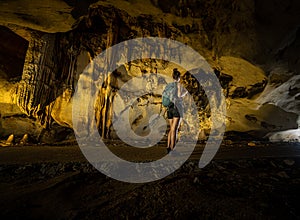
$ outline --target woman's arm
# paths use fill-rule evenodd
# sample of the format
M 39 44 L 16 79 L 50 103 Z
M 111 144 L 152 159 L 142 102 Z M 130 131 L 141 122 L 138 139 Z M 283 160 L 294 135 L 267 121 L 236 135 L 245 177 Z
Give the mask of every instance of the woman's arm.
M 177 83 L 177 93 L 178 97 L 184 97 L 187 93 L 188 92 L 184 87 L 179 84 L 181 83 Z

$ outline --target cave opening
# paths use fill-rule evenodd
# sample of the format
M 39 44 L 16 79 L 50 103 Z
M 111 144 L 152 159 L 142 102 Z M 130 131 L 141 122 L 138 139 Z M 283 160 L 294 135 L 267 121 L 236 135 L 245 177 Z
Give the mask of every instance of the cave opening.
M 2 73 L 1 76 L 5 78 L 4 79 L 12 81 L 20 81 L 22 76 L 23 69 L 25 58 L 29 43 L 28 41 L 15 33 L 8 28 L 3 26 L 0 26 L 0 34 L 1 38 L 0 43 L 0 68 Z

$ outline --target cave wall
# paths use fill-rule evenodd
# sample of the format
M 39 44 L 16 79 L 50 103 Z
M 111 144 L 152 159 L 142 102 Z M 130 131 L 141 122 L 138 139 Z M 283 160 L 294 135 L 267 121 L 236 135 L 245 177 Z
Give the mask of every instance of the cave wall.
M 73 79 L 76 74 L 71 68 L 74 66 L 74 61 L 72 62 L 73 51 L 68 51 L 64 50 L 65 46 L 63 41 L 63 37 L 59 34 L 44 34 L 35 32 L 32 36 L 26 56 L 23 72 L 22 79 L 14 91 L 14 95 L 17 105 L 20 107 L 21 111 L 32 117 L 37 118 L 41 124 L 47 128 L 51 125 L 51 114 L 52 102 L 66 89 L 65 85 L 73 86 Z M 76 47 L 72 45 L 69 49 Z
M 145 36 L 158 35 L 163 37 L 168 36 L 180 36 L 180 32 L 168 26 L 163 26 L 156 23 L 143 16 L 136 18 L 129 18 L 127 13 L 111 7 L 101 7 L 91 9 L 89 15 L 79 23 L 77 29 L 64 34 L 50 34 L 38 32 L 33 32 L 31 36 L 25 62 L 22 79 L 14 91 L 14 98 L 21 111 L 31 117 L 35 118 L 46 128 L 50 128 L 53 118 L 59 124 L 63 126 L 72 127 L 72 120 L 70 112 L 71 108 L 71 97 L 74 92 L 79 75 L 90 61 L 93 58 L 102 51 L 119 42 L 132 37 L 132 33 L 138 34 L 134 37 Z M 111 112 L 112 104 L 113 87 L 112 83 L 104 82 L 104 86 L 103 97 L 100 96 L 96 115 L 99 129 L 104 137 L 108 137 L 108 133 L 111 125 L 111 115 L 106 115 Z M 144 72 L 148 72 L 151 70 L 139 69 Z M 142 27 L 146 25 L 147 29 Z
M 10 91 L 15 83 L 19 82 L 21 80 L 24 63 L 26 52 L 28 48 L 28 42 L 24 39 L 9 29 L 5 27 L 0 27 L 0 34 L 2 39 L 0 43 L 0 89 L 1 87 L 0 95 L 0 115 L 6 116 L 6 114 L 11 114 L 14 112 L 20 112 L 15 110 L 15 106 L 13 105 L 12 100 L 10 96 Z
M 293 111 L 286 109 L 274 102 L 259 102 L 259 97 L 274 76 L 270 74 L 277 64 L 283 66 L 278 74 L 284 78 L 282 72 L 289 72 L 291 76 L 298 74 L 299 58 L 297 51 L 299 43 L 299 33 L 296 23 L 298 2 L 293 0 L 282 3 L 278 1 L 273 2 L 268 0 L 260 1 L 247 0 L 243 1 L 230 0 L 202 1 L 123 1 L 112 0 L 104 2 L 100 1 L 89 6 L 93 1 L 88 2 L 85 6 L 86 11 L 80 11 L 76 2 L 66 1 L 73 9 L 72 13 L 78 20 L 70 25 L 67 32 L 59 24 L 56 31 L 64 30 L 64 33 L 46 33 L 54 31 L 54 26 L 40 24 L 30 25 L 30 21 L 26 21 L 25 30 L 29 44 L 21 81 L 12 90 L 14 101 L 26 115 L 35 119 L 45 128 L 49 128 L 56 123 L 62 126 L 72 128 L 72 98 L 78 78 L 87 65 L 100 53 L 111 46 L 128 39 L 140 37 L 154 36 L 170 38 L 186 44 L 192 47 L 205 57 L 218 76 L 222 85 L 228 106 L 227 130 L 249 132 L 261 137 L 270 132 L 293 128 L 297 127 L 297 110 Z M 116 91 L 123 84 L 134 77 L 140 78 L 142 84 L 147 82 L 149 74 L 155 72 L 155 67 L 160 66 L 159 71 L 169 77 L 174 66 L 163 65 L 160 61 L 143 60 L 131 63 L 109 76 L 109 80 L 104 83 L 97 100 L 96 115 L 97 125 L 103 137 L 114 136 L 111 129 L 113 110 L 113 102 Z M 202 129 L 208 132 L 210 127 L 210 111 L 200 85 L 195 85 L 188 74 L 182 70 L 185 85 L 199 105 L 199 114 Z M 142 119 L 138 124 L 135 117 L 131 119 L 136 132 L 148 122 L 149 115 L 158 111 L 159 96 L 149 104 L 150 97 L 144 97 L 140 103 L 147 103 L 147 111 L 142 112 Z M 23 35 L 22 24 L 19 17 L 16 22 L 9 25 L 11 29 Z M 280 120 L 275 123 L 273 119 L 268 116 L 273 114 L 279 116 Z M 1 24 L 6 24 L 2 17 Z M 52 24 L 59 22 L 51 20 Z M 138 106 L 135 111 L 141 111 Z M 69 25 L 63 25 L 65 29 Z M 29 9 L 26 13 L 31 14 Z
M 6 78 L 6 79 L 13 80 L 20 80 L 21 77 L 24 64 L 24 60 L 28 46 L 28 41 L 16 34 L 8 28 L 1 26 L 0 27 L 0 32 L 2 40 L 1 39 L 0 46 L 0 67 L 3 72 L 9 74 Z

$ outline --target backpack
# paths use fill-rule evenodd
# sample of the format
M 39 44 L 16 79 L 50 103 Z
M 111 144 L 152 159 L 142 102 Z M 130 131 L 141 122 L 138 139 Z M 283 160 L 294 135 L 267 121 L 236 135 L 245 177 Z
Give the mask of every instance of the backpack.
M 175 102 L 175 100 L 177 92 L 177 87 L 175 82 L 171 83 L 169 83 L 165 88 L 162 94 L 162 104 L 164 107 L 168 107 L 170 104 Z

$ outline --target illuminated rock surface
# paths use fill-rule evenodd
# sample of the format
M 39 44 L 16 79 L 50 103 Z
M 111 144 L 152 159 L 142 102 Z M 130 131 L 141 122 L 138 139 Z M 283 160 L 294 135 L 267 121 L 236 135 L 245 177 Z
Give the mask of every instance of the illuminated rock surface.
M 227 100 L 227 118 L 226 123 L 228 132 L 245 132 L 254 138 L 270 137 L 275 132 L 298 129 L 299 105 L 299 92 L 297 77 L 299 69 L 299 30 L 297 24 L 297 10 L 299 3 L 295 1 L 287 3 L 265 1 L 260 3 L 249 0 L 244 2 L 234 1 L 193 1 L 186 3 L 179 1 L 86 1 L 82 3 L 75 1 L 56 1 L 41 4 L 37 1 L 1 1 L 0 24 L 9 27 L 12 31 L 2 27 L 1 56 L 9 55 L 9 59 L 2 59 L 0 79 L 0 101 L 1 109 L 0 134 L 2 140 L 12 133 L 21 138 L 26 132 L 37 142 L 45 140 L 44 136 L 60 133 L 62 139 L 70 137 L 70 130 L 59 127 L 72 128 L 72 99 L 79 76 L 90 61 L 107 48 L 118 43 L 132 38 L 152 36 L 171 38 L 190 46 L 204 56 L 218 76 Z M 146 135 L 150 116 L 160 111 L 160 94 L 167 78 L 156 78 L 151 80 L 151 74 L 157 72 L 170 77 L 174 65 L 160 60 L 140 60 L 121 67 L 113 73 L 100 91 L 95 108 L 97 125 L 102 136 L 108 138 L 116 136 L 112 128 L 112 116 L 121 111 L 117 108 L 113 109 L 113 99 L 120 104 L 122 100 L 115 99 L 117 89 L 135 76 L 136 82 L 130 89 L 140 91 L 142 87 L 148 89 L 149 95 L 141 98 L 138 105 L 131 112 L 130 124 L 136 134 Z M 202 136 L 210 132 L 210 110 L 205 96 L 201 89 L 184 70 L 180 69 L 183 75 L 183 82 L 193 97 L 198 107 Z M 290 140 L 283 137 L 279 139 Z
M 299 143 L 273 143 L 262 141 L 264 137 L 272 141 L 299 141 L 300 109 L 300 88 L 299 84 L 300 58 L 299 0 L 140 0 L 53 0 L 49 1 L 31 0 L 0 0 L 0 7 L 0 219 L 216 219 L 299 219 L 299 186 L 300 182 Z M 205 140 L 211 129 L 211 113 L 205 93 L 194 77 L 180 66 L 161 60 L 141 59 L 123 65 L 111 74 L 99 74 L 102 63 L 93 62 L 94 58 L 110 47 L 126 40 L 149 36 L 174 39 L 193 48 L 207 60 L 213 70 L 210 74 L 214 74 L 219 78 L 226 100 L 227 107 L 225 139 L 213 160 L 203 169 L 198 169 L 198 161 L 203 152 L 205 141 L 199 142 L 189 160 L 174 173 L 158 181 L 142 184 L 133 184 L 117 181 L 98 172 L 87 161 L 74 139 L 72 115 L 72 108 L 95 113 L 95 118 L 83 117 L 82 122 L 97 126 L 111 152 L 129 161 L 145 161 L 161 159 L 165 154 L 165 139 L 148 149 L 133 149 L 116 139 L 117 135 L 111 124 L 120 118 L 132 93 L 144 91 L 148 93 L 136 100 L 128 109 L 130 126 L 136 135 L 143 137 L 150 132 L 151 116 L 161 111 L 161 91 L 168 81 L 174 67 L 182 72 L 182 82 L 190 93 L 197 106 L 198 112 L 187 111 L 187 120 L 182 126 L 190 129 L 189 133 L 197 134 L 199 130 L 191 123 L 200 118 L 200 139 Z M 92 75 L 83 80 L 83 88 L 90 88 L 91 81 L 109 77 L 99 88 L 99 94 L 95 99 L 97 105 L 86 108 L 83 104 L 91 97 L 91 93 L 80 93 L 85 100 L 81 105 L 73 106 L 75 89 L 79 78 L 84 78 L 83 71 Z M 103 164 L 108 170 L 119 165 L 111 161 L 103 160 Z M 117 91 L 128 83 L 123 97 Z M 81 129 L 81 134 L 89 134 L 90 129 Z M 160 133 L 163 125 L 155 132 Z M 194 57 L 183 57 L 188 60 Z

